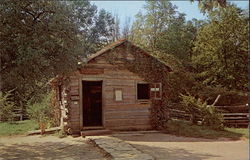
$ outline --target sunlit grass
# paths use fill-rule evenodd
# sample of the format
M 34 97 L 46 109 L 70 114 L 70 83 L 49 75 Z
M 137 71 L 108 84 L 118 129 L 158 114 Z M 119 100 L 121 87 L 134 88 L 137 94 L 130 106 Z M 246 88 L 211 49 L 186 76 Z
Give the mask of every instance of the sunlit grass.
M 204 126 L 193 125 L 189 122 L 188 121 L 176 120 L 171 120 L 167 122 L 165 132 L 169 134 L 173 134 L 179 136 L 193 137 L 200 138 L 207 138 L 211 139 L 224 138 L 238 139 L 245 138 L 249 138 L 249 129 L 247 128 L 226 128 L 223 130 L 214 130 L 208 127 Z
M 9 122 L 0 122 L 0 136 L 4 136 L 17 135 L 21 135 L 27 133 L 29 131 L 38 129 L 38 127 L 37 123 L 31 120 L 24 120 L 26 121 Z

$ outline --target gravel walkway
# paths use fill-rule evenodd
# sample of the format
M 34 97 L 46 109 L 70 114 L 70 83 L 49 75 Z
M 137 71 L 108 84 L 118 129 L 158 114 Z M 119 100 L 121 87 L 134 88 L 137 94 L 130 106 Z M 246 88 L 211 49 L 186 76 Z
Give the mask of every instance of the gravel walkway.
M 0 137 L 0 160 L 58 160 L 105 160 L 104 154 L 100 153 L 100 150 L 92 145 L 88 144 L 86 139 L 80 138 L 82 137 L 76 138 L 68 137 L 64 138 L 60 138 L 53 136 L 47 136 L 43 137 L 39 136 L 19 136 L 17 137 Z

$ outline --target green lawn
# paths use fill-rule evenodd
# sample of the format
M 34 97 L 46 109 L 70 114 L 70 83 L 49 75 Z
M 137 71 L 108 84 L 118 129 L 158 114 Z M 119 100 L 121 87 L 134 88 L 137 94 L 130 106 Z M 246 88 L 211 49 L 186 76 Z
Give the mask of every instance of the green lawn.
M 172 134 L 179 136 L 193 137 L 200 138 L 204 138 L 215 139 L 224 137 L 227 138 L 236 139 L 234 140 L 245 138 L 249 138 L 249 128 L 226 128 L 223 130 L 221 130 L 217 131 L 205 126 L 201 126 L 193 125 L 189 122 L 188 121 L 176 120 L 171 120 L 167 122 L 165 133 Z
M 24 121 L 20 121 L 9 123 L 11 122 L 0 122 L 0 136 L 6 136 L 15 135 L 19 135 L 27 133 L 29 131 L 38 129 L 38 127 L 37 123 L 31 120 L 26 120 Z

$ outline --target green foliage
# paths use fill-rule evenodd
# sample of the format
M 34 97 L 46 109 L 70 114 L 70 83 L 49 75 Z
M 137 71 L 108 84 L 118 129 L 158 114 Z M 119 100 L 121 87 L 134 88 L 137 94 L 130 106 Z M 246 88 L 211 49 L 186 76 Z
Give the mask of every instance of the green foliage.
M 67 137 L 67 133 L 63 130 L 61 130 L 57 132 L 52 135 L 56 136 L 60 138 L 64 138 Z
M 0 121 L 13 121 L 13 120 L 15 116 L 15 115 L 14 111 L 16 107 L 14 103 L 11 98 L 11 91 L 10 91 L 6 93 L 4 93 L 0 91 Z
M 144 8 L 146 11 L 145 15 L 140 12 L 136 15 L 136 20 L 133 25 L 132 28 L 132 41 L 141 46 L 144 48 L 147 46 L 151 51 L 155 49 L 156 42 L 158 37 L 161 33 L 161 32 L 167 28 L 172 20 L 174 20 L 177 13 L 176 8 L 178 8 L 168 1 L 161 0 L 159 1 L 146 1 L 146 6 L 145 4 Z
M 30 118 L 35 121 L 39 124 L 41 123 L 50 124 L 52 123 L 53 111 L 51 107 L 51 94 L 47 94 L 49 95 L 44 95 L 41 101 L 39 102 L 33 103 L 29 103 L 28 106 L 27 111 Z
M 200 9 L 203 13 L 212 11 L 213 10 L 217 8 L 224 7 L 226 7 L 227 3 L 227 0 L 197 0 L 199 3 L 199 7 Z M 192 2 L 196 0 L 191 0 Z
M 180 94 L 185 94 L 189 93 L 193 94 L 197 93 L 196 88 L 196 87 L 198 84 L 193 77 L 193 75 L 189 72 L 186 71 L 182 69 L 180 70 L 174 71 L 170 73 L 167 79 L 167 80 L 169 84 L 169 89 L 171 93 L 171 94 L 169 97 L 169 101 L 173 103 L 178 103 L 181 101 Z
M 24 121 L 18 121 L 13 123 L 12 121 L 12 123 L 8 122 L 0 122 L 0 136 L 6 136 L 17 135 L 21 135 L 27 133 L 28 131 L 37 130 L 39 128 L 37 123 L 31 120 L 26 120 Z
M 214 105 L 219 106 L 227 106 L 240 105 L 248 103 L 248 96 L 246 93 L 239 91 L 234 90 L 230 90 L 226 88 L 219 86 L 214 87 L 202 85 L 196 87 L 198 91 L 197 94 L 203 100 L 205 100 L 209 103 L 207 104 L 212 104 L 215 100 L 218 95 L 220 95 L 219 101 Z
M 223 128 L 223 123 L 224 119 L 222 114 L 218 112 L 214 106 L 211 106 L 207 105 L 202 108 L 202 115 L 203 119 L 202 121 L 202 125 L 209 126 L 213 129 L 218 130 L 224 129 Z
M 147 1 L 144 9 L 147 11 L 143 14 L 139 12 L 136 16 L 136 19 L 132 26 L 130 39 L 136 44 L 152 53 L 155 52 L 160 52 L 162 57 L 168 57 L 168 55 L 172 55 L 180 61 L 185 65 L 189 65 L 192 53 L 192 44 L 197 32 L 197 30 L 203 23 L 203 21 L 199 21 L 195 19 L 191 21 L 186 22 L 185 18 L 185 14 L 177 12 L 177 7 L 168 1 L 162 0 L 160 1 Z
M 169 109 L 167 105 L 163 105 L 162 102 L 158 101 L 153 101 L 150 112 L 151 113 L 150 120 L 151 125 L 153 128 L 162 130 L 163 129 L 166 122 L 170 119 L 169 114 Z
M 188 121 L 176 120 L 169 120 L 165 125 L 165 129 L 166 133 L 171 134 L 173 134 L 179 136 L 191 137 L 200 138 L 216 139 L 219 138 L 230 138 L 236 140 L 243 138 L 249 138 L 249 129 L 247 128 L 226 128 L 223 130 L 215 130 L 208 126 L 202 126 L 194 125 Z
M 15 98 L 13 99 L 20 108 L 25 107 L 29 100 L 35 96 L 46 93 L 46 86 L 49 80 L 58 75 L 64 75 L 78 67 L 78 62 L 88 55 L 93 53 L 104 45 L 111 41 L 113 18 L 107 11 L 101 10 L 98 14 L 96 5 L 92 5 L 87 1 L 48 1 L 44 0 L 36 1 L 2 0 L 0 3 L 0 32 L 1 36 L 0 40 L 1 78 L 1 89 L 4 91 L 15 89 L 13 93 Z
M 216 110 L 214 106 L 209 105 L 208 106 L 206 102 L 202 102 L 202 101 L 200 98 L 196 99 L 196 98 L 190 95 L 181 95 L 182 101 L 181 100 L 181 105 L 184 111 L 190 114 L 192 119 L 192 123 L 196 124 L 198 118 L 201 118 L 202 122 L 202 125 L 209 126 L 214 129 L 223 129 L 223 116 L 218 112 Z
M 239 90 L 243 91 L 247 89 L 247 85 L 248 79 L 247 75 L 248 71 L 247 67 L 248 61 L 247 62 L 248 54 L 248 42 L 249 28 L 248 24 L 249 20 L 247 15 L 240 9 L 232 5 L 228 5 L 227 7 L 214 10 L 214 11 L 209 12 L 209 23 L 204 26 L 200 30 L 194 43 L 193 53 L 192 60 L 197 73 L 198 73 L 196 78 L 201 81 L 206 85 L 215 86 L 220 85 L 229 89 Z

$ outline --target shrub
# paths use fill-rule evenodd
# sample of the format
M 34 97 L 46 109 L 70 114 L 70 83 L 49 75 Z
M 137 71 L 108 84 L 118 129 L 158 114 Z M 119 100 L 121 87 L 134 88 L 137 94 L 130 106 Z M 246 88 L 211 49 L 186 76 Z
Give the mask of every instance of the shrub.
M 151 112 L 150 111 L 151 115 L 150 118 L 151 126 L 156 129 L 163 129 L 166 122 L 170 119 L 169 115 L 169 111 L 167 106 L 163 105 L 161 101 L 154 101 L 156 102 L 152 103 Z
M 215 107 L 211 105 L 208 105 L 203 108 L 202 109 L 202 124 L 206 126 L 210 126 L 213 129 L 220 130 L 224 128 L 223 125 L 223 115 L 216 111 Z
M 0 121 L 13 121 L 13 120 L 15 116 L 15 112 L 14 111 L 16 107 L 14 102 L 12 101 L 11 100 L 11 91 L 8 92 L 4 94 L 3 92 L 0 92 Z
M 44 95 L 40 101 L 41 102 L 33 103 L 30 102 L 28 103 L 27 112 L 30 118 L 34 120 L 40 125 L 47 125 L 51 124 L 52 121 L 51 120 L 52 115 L 51 106 L 50 99 L 51 101 L 51 94 L 47 94 L 49 95 Z M 41 129 L 46 126 L 39 126 L 42 127 Z
M 207 105 L 207 103 L 202 101 L 200 98 L 196 99 L 196 98 L 190 95 L 182 95 L 180 96 L 182 100 L 181 103 L 183 110 L 191 115 L 191 120 L 193 124 L 196 123 L 197 123 L 198 118 L 201 119 L 202 125 L 211 126 L 211 128 L 216 129 L 223 129 L 223 117 L 220 113 L 216 111 L 215 107 L 211 105 Z

